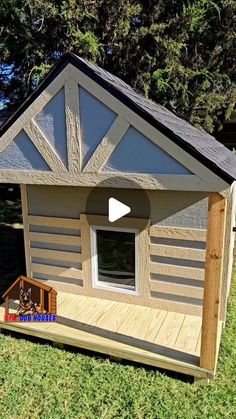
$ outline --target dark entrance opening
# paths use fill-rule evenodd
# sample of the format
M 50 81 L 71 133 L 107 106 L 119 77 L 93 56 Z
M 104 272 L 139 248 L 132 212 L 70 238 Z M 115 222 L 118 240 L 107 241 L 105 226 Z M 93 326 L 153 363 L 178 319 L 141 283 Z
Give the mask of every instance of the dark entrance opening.
M 11 184 L 0 184 L 0 302 L 3 303 L 2 296 L 3 294 L 16 279 L 20 275 L 26 275 L 24 245 L 23 230 L 22 213 L 20 187 L 19 185 Z

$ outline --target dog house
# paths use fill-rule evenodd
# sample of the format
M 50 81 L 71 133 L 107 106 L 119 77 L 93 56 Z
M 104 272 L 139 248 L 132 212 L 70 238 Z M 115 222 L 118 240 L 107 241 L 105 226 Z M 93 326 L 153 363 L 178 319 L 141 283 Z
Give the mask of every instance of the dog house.
M 0 151 L 0 182 L 17 183 L 21 185 L 27 275 L 56 290 L 58 294 L 57 324 L 49 325 L 4 323 L 2 306 L 0 310 L 0 327 L 103 353 L 117 357 L 193 375 L 195 378 L 208 379 L 215 375 L 222 326 L 225 321 L 232 265 L 235 198 L 236 158 L 210 135 L 195 128 L 175 114 L 143 97 L 121 80 L 100 68 L 72 54 L 66 54 L 58 62 L 39 87 L 1 128 Z M 130 212 L 109 222 L 108 205 L 110 198 L 130 208 Z
M 30 287 L 33 302 L 41 306 L 42 310 L 44 310 L 48 313 L 52 314 L 56 314 L 57 304 L 57 292 L 51 287 L 39 281 L 21 275 L 8 289 L 3 295 L 2 298 L 4 299 L 5 307 L 5 315 L 7 316 L 9 313 L 9 304 L 10 300 L 19 300 L 20 292 L 21 289 L 27 291 Z

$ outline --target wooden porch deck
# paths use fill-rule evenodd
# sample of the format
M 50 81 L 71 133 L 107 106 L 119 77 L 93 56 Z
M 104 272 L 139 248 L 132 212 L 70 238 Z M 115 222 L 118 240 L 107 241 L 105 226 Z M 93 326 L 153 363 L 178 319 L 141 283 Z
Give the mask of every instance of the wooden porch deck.
M 199 364 L 201 329 L 201 317 L 177 313 L 135 305 L 90 297 L 58 292 L 58 311 L 56 323 L 4 323 L 4 305 L 0 306 L 0 328 L 11 330 L 60 343 L 71 345 L 91 350 L 112 356 L 171 370 L 199 377 L 206 378 L 210 375 L 208 371 L 200 368 Z M 18 302 L 10 301 L 10 312 L 15 312 L 18 306 Z

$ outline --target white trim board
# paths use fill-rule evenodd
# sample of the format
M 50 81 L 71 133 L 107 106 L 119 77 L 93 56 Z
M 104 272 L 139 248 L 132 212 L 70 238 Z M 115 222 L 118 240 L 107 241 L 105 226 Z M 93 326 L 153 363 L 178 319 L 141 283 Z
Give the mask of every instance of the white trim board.
M 106 185 L 103 184 L 103 187 L 125 188 L 132 189 L 162 190 L 191 191 L 214 192 L 218 192 L 227 197 L 230 192 L 230 188 L 224 189 L 220 189 L 220 185 L 210 185 L 201 181 L 197 176 L 191 175 L 150 175 L 122 173 L 117 172 L 106 174 L 108 173 L 85 173 L 75 174 L 67 172 L 68 173 L 37 171 L 36 170 L 30 171 L 24 170 L 20 171 L 16 170 L 0 170 L 0 183 L 13 183 L 24 184 L 47 185 L 70 186 L 91 187 L 98 186 L 99 183 L 106 181 Z
M 96 289 L 101 289 L 109 291 L 109 290 L 114 292 L 123 293 L 134 295 L 139 295 L 140 293 L 139 265 L 139 230 L 135 229 L 116 227 L 109 227 L 100 225 L 96 225 L 90 224 L 91 250 L 91 256 L 92 278 L 92 287 Z M 123 286 L 117 287 L 113 286 L 109 284 L 104 284 L 98 280 L 98 265 L 97 250 L 96 231 L 99 230 L 105 230 L 117 232 L 127 232 L 135 234 L 135 284 L 134 289 L 127 289 L 121 287 Z
M 20 188 L 21 194 L 22 213 L 24 232 L 24 246 L 25 252 L 26 272 L 27 276 L 30 277 L 32 276 L 31 266 L 30 249 L 29 229 L 28 208 L 28 192 L 27 185 L 20 184 Z

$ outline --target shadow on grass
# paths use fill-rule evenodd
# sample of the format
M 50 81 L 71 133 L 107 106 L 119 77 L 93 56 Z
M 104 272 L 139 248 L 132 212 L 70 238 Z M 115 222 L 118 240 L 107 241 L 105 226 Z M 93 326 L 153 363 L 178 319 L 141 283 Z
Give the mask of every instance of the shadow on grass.
M 16 229 L 8 225 L 0 224 L 0 300 L 2 304 L 2 295 L 8 288 L 17 278 L 20 275 L 25 275 L 25 267 L 24 248 L 23 229 L 21 228 Z
M 136 369 L 144 369 L 150 372 L 154 372 L 158 371 L 163 377 L 165 376 L 171 378 L 182 381 L 184 383 L 194 384 L 194 380 L 193 376 L 169 370 L 168 369 L 155 367 L 147 364 L 137 363 L 137 362 L 124 359 L 116 358 L 103 353 L 97 352 L 92 350 L 74 346 L 63 344 L 63 348 L 55 348 L 55 342 L 46 338 L 42 338 L 34 336 L 24 334 L 10 330 L 5 329 L 1 331 L 5 336 L 9 336 L 16 339 L 23 339 L 29 342 L 39 345 L 48 345 L 52 347 L 56 350 L 62 350 L 71 353 L 88 357 L 92 357 L 100 362 L 110 362 L 129 367 L 130 365 Z

